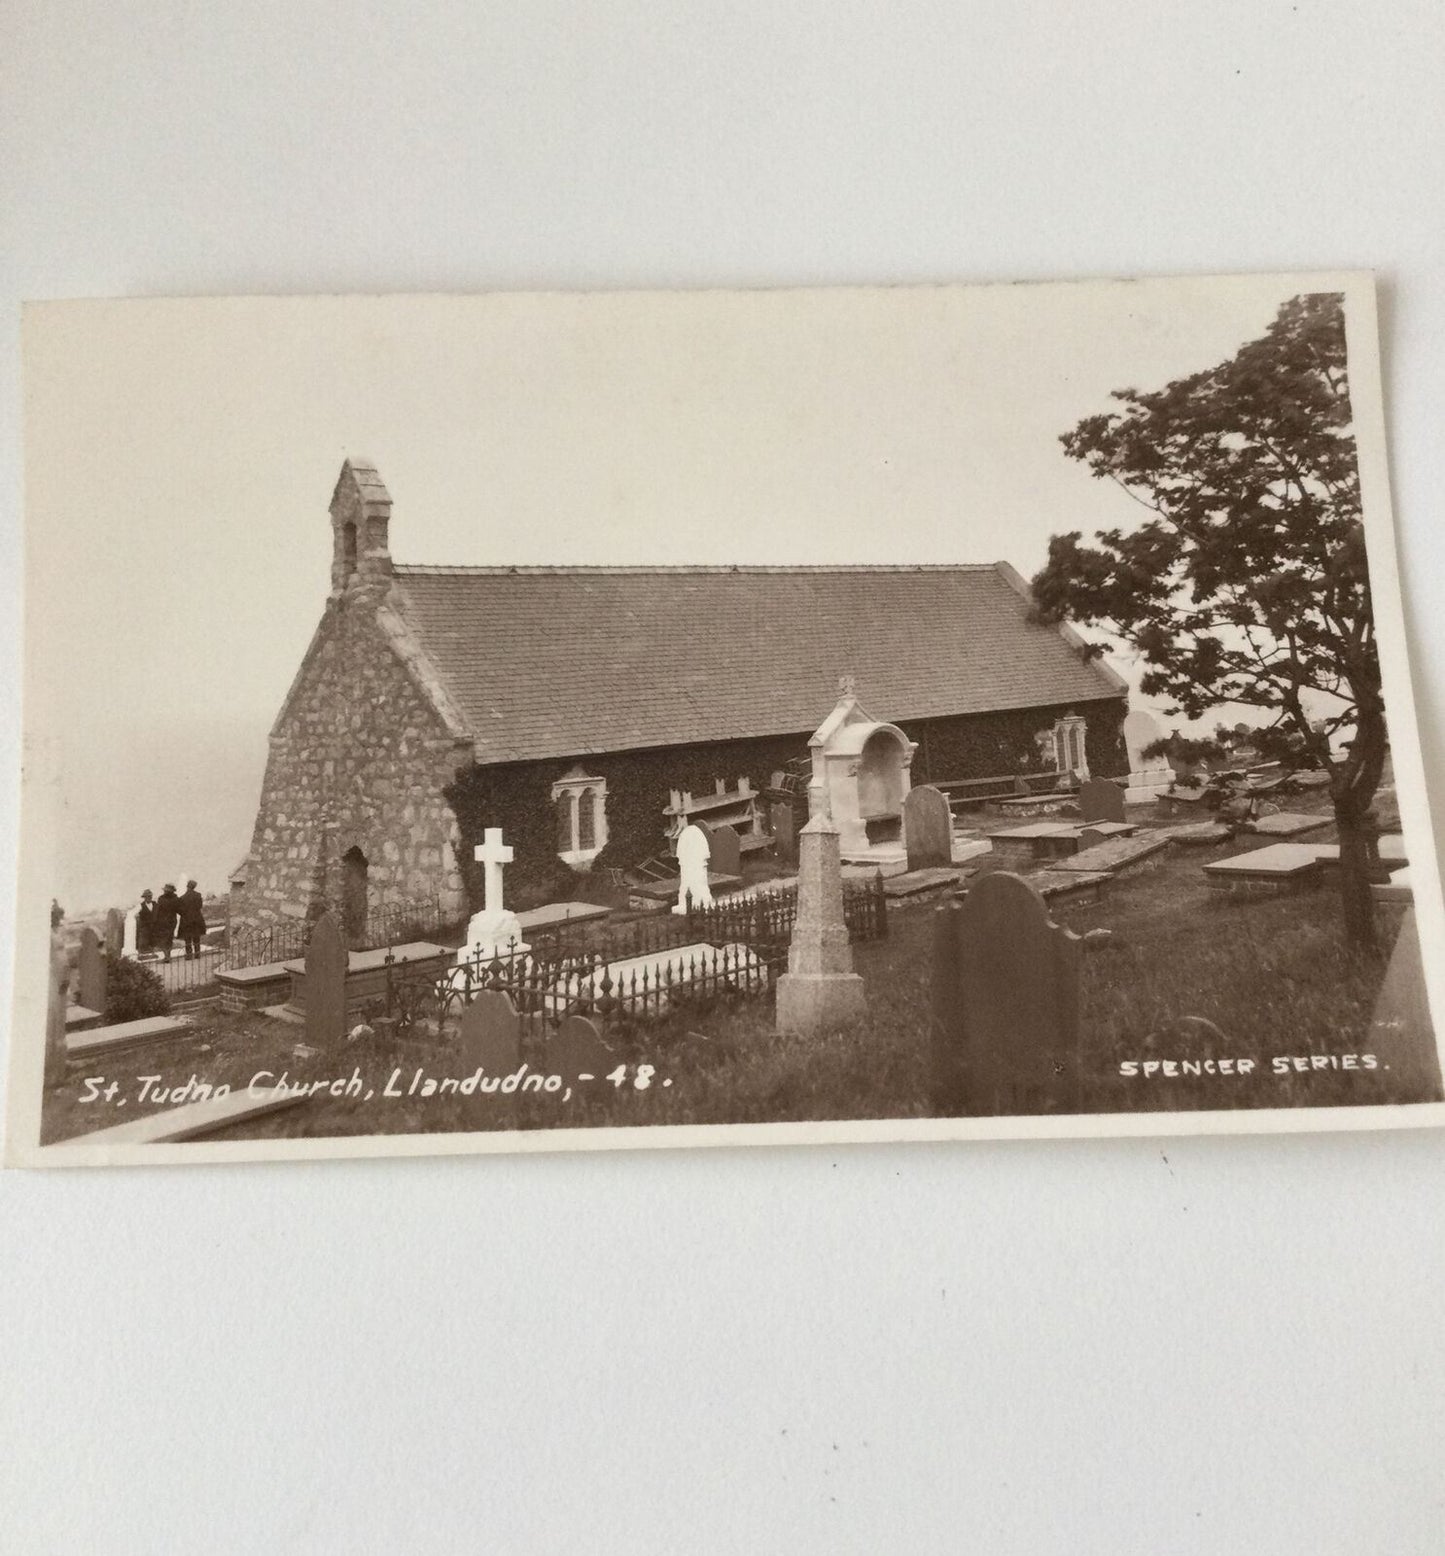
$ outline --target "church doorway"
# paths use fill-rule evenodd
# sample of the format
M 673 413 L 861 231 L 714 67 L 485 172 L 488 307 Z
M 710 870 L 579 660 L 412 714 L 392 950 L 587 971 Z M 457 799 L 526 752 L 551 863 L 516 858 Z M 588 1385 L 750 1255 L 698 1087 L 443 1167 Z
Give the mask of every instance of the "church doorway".
M 342 910 L 344 939 L 349 947 L 356 947 L 364 940 L 368 913 L 368 859 L 359 847 L 352 847 L 342 857 L 343 874 L 342 889 L 343 893 Z

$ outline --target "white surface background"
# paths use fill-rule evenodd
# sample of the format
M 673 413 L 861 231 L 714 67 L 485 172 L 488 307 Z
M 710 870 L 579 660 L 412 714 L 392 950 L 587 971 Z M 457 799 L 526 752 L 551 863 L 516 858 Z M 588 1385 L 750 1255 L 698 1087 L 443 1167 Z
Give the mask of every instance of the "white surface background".
M 0 1182 L 0 1545 L 17 1552 L 378 1551 L 1437 1552 L 1445 1542 L 1443 1137 L 1403 1133 L 1366 1137 L 800 1150 L 6 1175 Z M 0 495 L 0 644 L 12 684 L 18 601 L 18 299 L 80 295 L 904 281 L 1376 265 L 1386 278 L 1385 346 L 1404 577 L 1430 767 L 1442 760 L 1445 563 L 1439 508 L 1445 315 L 1439 5 L 1400 3 L 823 4 L 417 3 L 407 6 L 10 0 L 0 15 Z M 13 809 L 17 732 L 8 714 L 0 802 Z M 0 876 L 13 880 L 13 832 L 0 843 Z

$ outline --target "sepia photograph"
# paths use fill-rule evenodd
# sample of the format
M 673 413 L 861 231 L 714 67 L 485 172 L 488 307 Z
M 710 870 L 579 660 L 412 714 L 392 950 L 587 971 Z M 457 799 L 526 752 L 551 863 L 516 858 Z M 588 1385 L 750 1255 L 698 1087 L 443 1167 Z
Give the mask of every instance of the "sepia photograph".
M 1350 274 L 786 291 L 204 299 L 33 304 L 24 318 L 26 617 L 20 923 L 6 1158 L 26 1165 L 864 1139 L 1358 1127 L 1442 1121 L 1437 988 L 1426 987 L 1445 932 L 1395 577 L 1373 279 Z

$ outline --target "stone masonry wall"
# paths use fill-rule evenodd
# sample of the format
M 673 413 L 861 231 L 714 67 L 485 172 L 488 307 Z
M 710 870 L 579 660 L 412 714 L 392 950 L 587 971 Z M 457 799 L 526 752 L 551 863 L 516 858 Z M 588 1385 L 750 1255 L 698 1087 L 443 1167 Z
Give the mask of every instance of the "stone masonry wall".
M 341 907 L 342 855 L 358 846 L 367 859 L 368 908 L 441 896 L 443 908 L 460 919 L 465 897 L 456 858 L 457 828 L 443 791 L 472 753 L 447 728 L 398 657 L 376 616 L 385 586 L 343 592 L 332 596 L 286 712 L 273 736 L 244 884 L 232 895 L 232 923 L 251 924 L 318 915 L 324 906 Z

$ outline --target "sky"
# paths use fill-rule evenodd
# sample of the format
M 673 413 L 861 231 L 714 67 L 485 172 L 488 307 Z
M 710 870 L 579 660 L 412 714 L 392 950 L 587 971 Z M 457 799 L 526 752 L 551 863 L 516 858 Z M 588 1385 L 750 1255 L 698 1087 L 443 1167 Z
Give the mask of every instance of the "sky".
M 26 531 L 25 832 L 58 896 L 71 910 L 130 904 L 142 888 L 193 874 L 212 893 L 247 852 L 271 725 L 321 613 L 329 586 L 331 489 L 348 454 L 372 458 L 392 494 L 392 556 L 414 564 L 1011 562 L 1028 577 L 1042 565 L 1051 533 L 1137 524 L 1138 504 L 1064 455 L 1058 438 L 1122 387 L 1152 388 L 1225 359 L 1268 326 L 1281 302 L 1314 282 L 1278 276 L 1163 281 L 788 291 L 141 300 L 31 305 L 24 320 Z

